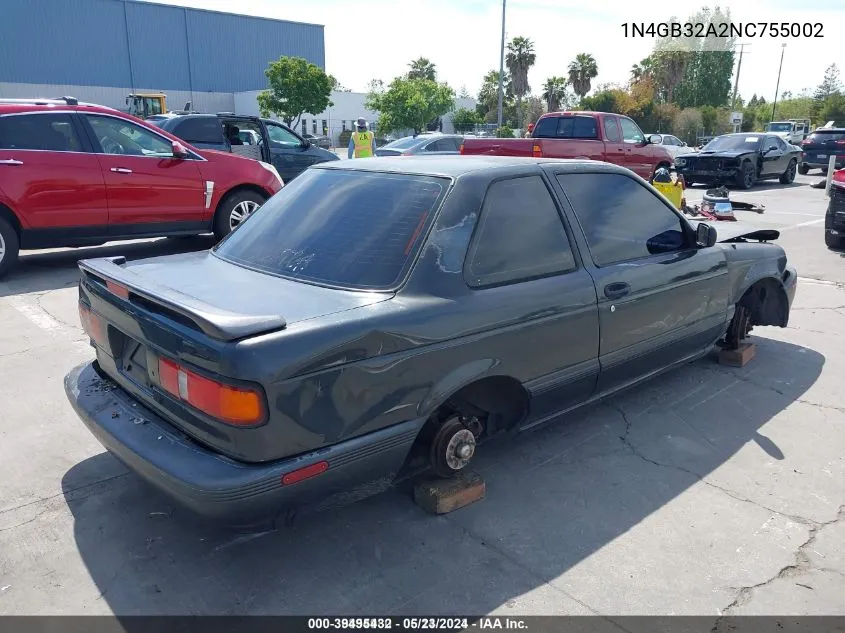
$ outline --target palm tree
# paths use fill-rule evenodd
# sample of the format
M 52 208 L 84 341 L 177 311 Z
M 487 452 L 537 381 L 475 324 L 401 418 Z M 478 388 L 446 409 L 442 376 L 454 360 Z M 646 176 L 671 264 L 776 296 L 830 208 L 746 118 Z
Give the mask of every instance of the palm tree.
M 568 84 L 568 80 L 564 77 L 558 76 L 553 76 L 548 78 L 543 86 L 542 98 L 546 101 L 547 107 L 549 112 L 553 112 L 557 111 L 561 108 L 561 104 L 565 102 Z
M 591 80 L 596 77 L 598 73 L 596 61 L 591 54 L 583 53 L 579 53 L 573 61 L 569 64 L 568 71 L 568 79 L 575 93 L 582 98 L 591 90 Z
M 528 38 L 517 36 L 507 46 L 508 51 L 505 61 L 511 77 L 511 86 L 514 94 L 517 98 L 517 127 L 522 128 L 522 110 L 521 106 L 522 98 L 530 92 L 527 75 L 529 70 L 536 60 L 533 42 Z
M 424 57 L 421 57 L 408 64 L 411 69 L 408 73 L 408 79 L 426 79 L 434 81 L 436 80 L 436 66 L 431 61 Z
M 683 80 L 687 65 L 691 57 L 691 53 L 684 50 L 661 50 L 654 53 L 654 62 L 656 74 L 659 78 L 661 84 L 665 87 L 667 103 L 672 103 L 674 90 L 677 85 Z

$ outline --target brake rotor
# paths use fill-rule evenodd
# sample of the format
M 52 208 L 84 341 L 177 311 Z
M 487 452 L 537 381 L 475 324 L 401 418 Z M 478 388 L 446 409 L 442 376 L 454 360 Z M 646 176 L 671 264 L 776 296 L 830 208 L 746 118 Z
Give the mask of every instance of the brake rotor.
M 445 421 L 438 430 L 431 444 L 430 457 L 431 467 L 435 474 L 442 477 L 451 477 L 463 470 L 470 462 L 475 453 L 476 445 L 476 437 L 472 430 L 466 427 L 457 416 Z

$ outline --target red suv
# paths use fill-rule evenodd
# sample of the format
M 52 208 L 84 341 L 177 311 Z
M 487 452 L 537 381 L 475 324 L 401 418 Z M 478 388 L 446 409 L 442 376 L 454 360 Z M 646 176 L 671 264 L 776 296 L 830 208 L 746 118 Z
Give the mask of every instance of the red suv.
M 284 185 L 274 166 L 228 153 L 197 149 L 174 136 L 139 119 L 110 108 L 87 104 L 68 97 L 57 100 L 0 100 L 0 278 L 15 264 L 19 249 L 89 246 L 117 240 L 213 233 L 221 239 Z

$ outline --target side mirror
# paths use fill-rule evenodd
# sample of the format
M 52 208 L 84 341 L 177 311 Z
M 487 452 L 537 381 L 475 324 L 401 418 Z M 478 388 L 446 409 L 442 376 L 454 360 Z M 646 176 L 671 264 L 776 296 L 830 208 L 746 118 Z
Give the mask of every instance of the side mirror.
M 171 146 L 173 155 L 174 158 L 183 159 L 188 158 L 189 154 L 188 150 L 182 144 L 177 141 L 173 141 Z
M 662 140 L 662 136 L 658 134 L 653 134 L 648 137 L 647 138 L 648 142 L 652 144 L 661 144 Z
M 717 240 L 717 233 L 715 228 L 711 225 L 705 222 L 702 222 L 698 224 L 696 232 L 696 244 L 698 247 L 705 248 L 714 246 Z

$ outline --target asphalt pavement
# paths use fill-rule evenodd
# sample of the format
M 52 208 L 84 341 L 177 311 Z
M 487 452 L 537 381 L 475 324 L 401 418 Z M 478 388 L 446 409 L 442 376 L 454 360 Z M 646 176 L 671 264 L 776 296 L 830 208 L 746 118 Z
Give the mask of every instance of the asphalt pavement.
M 800 176 L 794 185 L 764 184 L 731 197 L 766 204 L 765 214 L 737 212 L 742 221 L 783 231 L 780 240 L 800 277 L 789 327 L 755 329 L 756 358 L 743 369 L 723 367 L 712 356 L 513 441 L 483 446 L 474 465 L 487 481 L 486 499 L 446 516 L 428 516 L 400 489 L 330 513 L 306 517 L 287 528 L 263 534 L 236 534 L 209 527 L 155 492 L 103 450 L 69 408 L 61 384 L 66 371 L 93 356 L 77 320 L 75 263 L 79 258 L 121 254 L 133 259 L 210 247 L 210 239 L 148 241 L 23 254 L 20 267 L 0 284 L 0 465 L 0 614 L 496 614 L 707 615 L 715 619 L 728 614 L 845 614 L 845 348 L 840 343 L 845 326 L 845 260 L 823 244 L 824 191 L 808 187 L 820 176 Z M 703 187 L 687 191 L 690 202 L 700 198 Z

